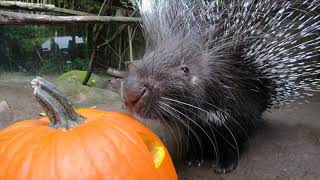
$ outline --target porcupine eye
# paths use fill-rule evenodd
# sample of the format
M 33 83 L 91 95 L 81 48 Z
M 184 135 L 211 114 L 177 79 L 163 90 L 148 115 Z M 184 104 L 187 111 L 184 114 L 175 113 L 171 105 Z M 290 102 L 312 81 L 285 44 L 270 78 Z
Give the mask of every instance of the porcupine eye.
M 181 70 L 186 74 L 190 73 L 189 72 L 189 68 L 184 66 L 180 68 L 182 69 Z

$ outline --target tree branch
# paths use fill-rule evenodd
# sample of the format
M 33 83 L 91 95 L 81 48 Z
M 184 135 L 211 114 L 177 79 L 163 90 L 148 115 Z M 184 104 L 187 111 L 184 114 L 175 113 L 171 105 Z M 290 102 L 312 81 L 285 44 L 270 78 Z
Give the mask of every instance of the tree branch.
M 88 82 L 90 78 L 93 71 L 94 65 L 95 61 L 96 63 L 96 57 L 98 53 L 97 50 L 98 50 L 97 47 L 98 40 L 100 39 L 101 32 L 103 28 L 103 25 L 98 26 L 96 25 L 95 24 L 93 31 L 95 34 L 92 40 L 92 51 L 90 60 L 88 69 L 85 77 L 82 83 L 83 85 L 87 85 Z M 100 9 L 98 16 L 101 17 L 100 15 L 102 14 L 106 14 L 108 10 L 109 11 L 112 4 L 113 0 L 104 0 L 104 2 L 101 8 Z
M 123 24 L 124 25 L 119 26 L 118 31 L 117 31 L 107 40 L 103 43 L 97 46 L 98 50 L 99 49 L 107 45 L 118 37 L 118 35 L 122 33 L 122 32 L 125 28 L 127 25 Z
M 103 16 L 62 16 L 40 15 L 36 14 L 20 13 L 4 11 L 0 11 L 0 25 L 19 25 L 40 24 L 65 24 L 86 23 L 116 23 L 125 24 L 136 23 L 140 22 L 141 18 L 131 17 L 125 17 Z

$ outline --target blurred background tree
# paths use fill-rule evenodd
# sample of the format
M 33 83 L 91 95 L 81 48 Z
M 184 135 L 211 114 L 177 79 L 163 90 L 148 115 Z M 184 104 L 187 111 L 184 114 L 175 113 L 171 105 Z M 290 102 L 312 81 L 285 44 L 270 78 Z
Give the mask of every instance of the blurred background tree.
M 60 73 L 76 69 L 79 70 L 87 70 L 91 61 L 95 73 L 105 73 L 108 68 L 122 70 L 126 67 L 127 62 L 142 56 L 144 49 L 144 43 L 142 34 L 137 24 L 121 24 L 106 23 L 102 24 L 79 24 L 57 25 L 26 25 L 22 26 L 16 25 L 0 25 L 0 71 L 21 72 L 37 74 Z M 107 0 L 23 0 L 20 2 L 35 3 L 52 4 L 56 7 L 55 11 L 42 12 L 17 9 L 11 11 L 35 14 L 60 15 L 66 16 L 70 15 L 85 14 L 108 16 L 138 16 L 129 0 L 119 0 L 115 1 Z M 70 14 L 69 10 L 74 11 Z M 91 58 L 94 54 L 94 59 Z

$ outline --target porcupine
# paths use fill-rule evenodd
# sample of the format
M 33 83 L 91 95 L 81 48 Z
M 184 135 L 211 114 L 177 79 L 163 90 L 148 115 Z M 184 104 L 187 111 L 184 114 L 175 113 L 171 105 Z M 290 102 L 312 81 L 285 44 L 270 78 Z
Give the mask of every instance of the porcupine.
M 142 19 L 142 24 L 146 45 L 145 53 L 142 59 L 131 65 L 122 86 L 122 95 L 124 103 L 129 111 L 142 117 L 180 123 L 189 131 L 192 144 L 200 149 L 190 148 L 190 154 L 199 155 L 198 159 L 202 159 L 204 154 L 214 157 L 216 162 L 215 171 L 219 173 L 226 173 L 236 168 L 242 147 L 250 135 L 259 125 L 262 119 L 262 113 L 270 108 L 285 105 L 307 95 L 312 95 L 312 91 L 320 89 L 320 79 L 315 76 L 320 73 L 320 39 L 319 35 L 320 23 L 320 2 L 316 0 L 299 1 L 295 0 L 266 0 L 262 1 L 250 0 L 225 0 L 211 2 L 202 0 L 161 0 L 153 1 L 141 0 L 138 4 Z

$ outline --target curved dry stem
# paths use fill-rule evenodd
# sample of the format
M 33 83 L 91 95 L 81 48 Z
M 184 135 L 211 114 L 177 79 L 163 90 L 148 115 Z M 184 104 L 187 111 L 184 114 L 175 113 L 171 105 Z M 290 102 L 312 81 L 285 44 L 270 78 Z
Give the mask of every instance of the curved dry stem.
M 34 89 L 34 94 L 37 100 L 47 114 L 49 118 L 50 122 L 49 126 L 57 129 L 61 128 L 68 129 L 80 124 L 84 121 L 84 118 L 75 112 L 70 102 L 67 98 L 62 95 L 62 93 L 58 91 L 54 85 L 41 77 L 37 77 L 31 81 Z

